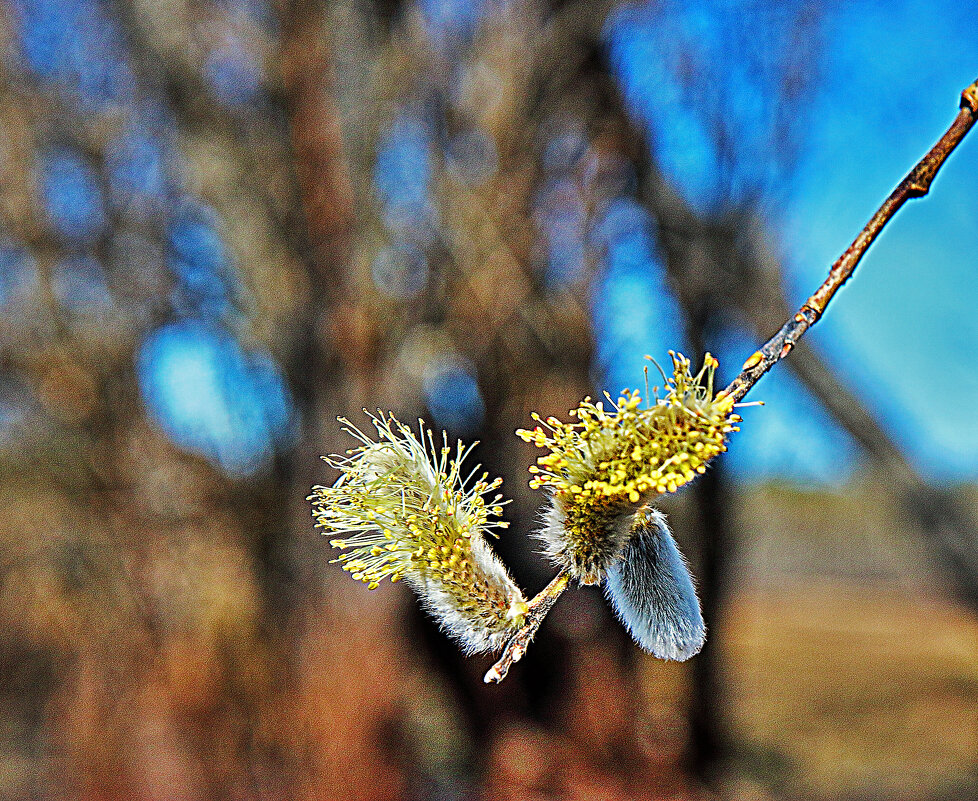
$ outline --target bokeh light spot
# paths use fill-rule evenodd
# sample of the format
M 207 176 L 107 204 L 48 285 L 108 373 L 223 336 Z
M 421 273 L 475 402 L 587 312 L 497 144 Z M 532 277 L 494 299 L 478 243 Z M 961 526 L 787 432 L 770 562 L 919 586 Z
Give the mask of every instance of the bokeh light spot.
M 424 253 L 419 247 L 409 243 L 396 243 L 382 249 L 376 256 L 372 266 L 372 274 L 375 284 L 380 291 L 394 298 L 403 300 L 415 297 L 423 290 L 428 280 L 429 266 Z
M 61 148 L 48 152 L 42 163 L 42 185 L 44 199 L 53 227 L 65 238 L 78 242 L 89 242 L 104 230 L 106 219 L 102 194 L 94 170 L 77 151 L 69 148 Z
M 424 371 L 423 386 L 426 402 L 437 426 L 461 436 L 477 431 L 483 422 L 485 408 L 475 375 L 474 367 L 466 360 L 457 356 L 443 356 L 429 362 Z
M 201 321 L 185 320 L 168 324 L 150 334 L 143 343 L 138 359 L 140 387 L 149 412 L 176 445 L 209 458 L 231 474 L 252 474 L 266 463 L 276 449 L 287 443 L 294 434 L 292 402 L 278 366 L 266 352 L 246 353 L 229 333 Z

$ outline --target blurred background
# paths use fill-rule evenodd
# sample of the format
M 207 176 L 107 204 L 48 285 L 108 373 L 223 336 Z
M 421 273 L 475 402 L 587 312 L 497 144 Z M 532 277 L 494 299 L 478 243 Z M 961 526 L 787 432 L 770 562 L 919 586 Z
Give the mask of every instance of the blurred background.
M 717 353 L 724 382 L 805 297 L 891 189 L 952 121 L 960 91 L 978 75 L 978 16 L 954 0 L 834 3 L 679 0 L 0 0 L 0 799 L 961 799 L 978 797 L 978 432 L 974 414 L 978 134 L 963 143 L 925 198 L 899 214 L 807 340 L 755 388 L 730 451 L 706 477 L 662 504 L 698 578 L 711 636 L 703 654 L 683 665 L 653 661 L 633 646 L 594 587 L 565 594 L 524 659 L 501 686 L 482 685 L 489 658 L 464 658 L 421 612 L 402 584 L 370 592 L 341 573 L 304 500 L 311 486 L 335 478 L 318 457 L 350 446 L 334 418 L 380 407 L 480 443 L 477 459 L 506 481 L 511 529 L 495 544 L 523 588 L 536 593 L 554 574 L 529 541 L 540 497 L 525 486 L 535 451 L 512 435 L 534 411 L 562 416 L 586 394 L 644 387 L 644 355 Z

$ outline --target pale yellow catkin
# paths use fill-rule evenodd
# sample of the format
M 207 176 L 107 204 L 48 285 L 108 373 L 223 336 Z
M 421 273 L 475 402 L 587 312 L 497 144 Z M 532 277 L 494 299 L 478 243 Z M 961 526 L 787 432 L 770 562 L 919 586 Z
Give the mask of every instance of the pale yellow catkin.
M 498 519 L 504 502 L 499 494 L 489 497 L 501 484 L 501 478 L 488 482 L 486 473 L 474 481 L 472 473 L 464 479 L 460 470 L 469 450 L 458 443 L 453 457 L 444 435 L 441 447 L 436 447 L 433 435 L 420 424 L 419 436 L 390 415 L 370 416 L 378 435 L 374 438 L 342 420 L 361 444 L 343 456 L 331 456 L 325 460 L 341 474 L 331 486 L 314 486 L 311 498 L 316 524 L 332 537 L 330 545 L 345 552 L 337 560 L 350 575 L 375 590 L 383 579 L 407 581 L 441 625 L 471 653 L 499 648 L 527 611 L 524 597 L 485 540 L 485 535 L 507 525 Z
M 517 431 L 524 440 L 548 451 L 529 469 L 533 476 L 530 487 L 548 489 L 553 499 L 541 536 L 551 557 L 584 583 L 596 583 L 619 556 L 630 535 L 631 516 L 656 495 L 673 492 L 706 470 L 708 462 L 726 449 L 726 439 L 741 419 L 733 413 L 733 399 L 713 392 L 713 378 L 718 362 L 707 353 L 702 370 L 693 377 L 688 359 L 671 351 L 674 375 L 667 381 L 665 396 L 643 406 L 640 394 L 627 391 L 615 402 L 607 395 L 608 408 L 587 398 L 569 413 L 574 422 L 534 416 L 539 424 L 534 429 Z

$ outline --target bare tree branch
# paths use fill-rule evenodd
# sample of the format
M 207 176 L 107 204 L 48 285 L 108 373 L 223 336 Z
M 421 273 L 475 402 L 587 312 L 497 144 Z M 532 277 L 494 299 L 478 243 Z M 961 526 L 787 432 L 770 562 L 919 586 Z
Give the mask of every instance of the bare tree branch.
M 724 391 L 736 400 L 742 399 L 753 386 L 772 366 L 790 353 L 796 343 L 807 330 L 819 320 L 837 290 L 849 279 L 862 257 L 885 226 L 907 200 L 926 195 L 934 178 L 946 159 L 973 126 L 978 115 L 978 80 L 962 91 L 959 113 L 947 131 L 890 195 L 845 252 L 833 264 L 825 281 L 781 329 L 745 362 L 741 372 Z
M 485 683 L 500 682 L 505 678 L 512 664 L 521 659 L 543 620 L 568 585 L 570 576 L 566 570 L 562 570 L 548 585 L 529 602 L 526 622 L 511 639 L 504 649 L 501 656 L 484 677 Z
M 670 263 L 670 270 L 679 275 L 676 288 L 685 308 L 726 298 L 739 307 L 748 325 L 758 332 L 771 329 L 791 313 L 779 284 L 781 269 L 759 226 L 742 218 L 714 224 L 700 218 L 660 177 L 654 166 L 646 165 L 643 197 L 659 224 L 660 237 Z M 799 341 L 789 366 L 815 398 L 830 412 L 835 420 L 876 460 L 877 466 L 940 559 L 950 571 L 958 598 L 978 609 L 978 552 L 975 548 L 976 523 L 949 492 L 929 486 L 864 404 L 847 388 L 808 344 Z

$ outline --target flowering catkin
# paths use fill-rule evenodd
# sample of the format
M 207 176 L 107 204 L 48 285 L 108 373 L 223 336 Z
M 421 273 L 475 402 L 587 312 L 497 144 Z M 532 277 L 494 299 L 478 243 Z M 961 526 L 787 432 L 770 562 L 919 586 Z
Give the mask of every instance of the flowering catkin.
M 598 583 L 621 555 L 632 534 L 635 513 L 656 494 L 670 493 L 705 471 L 708 461 L 726 449 L 725 439 L 741 419 L 733 413 L 733 400 L 722 393 L 713 394 L 713 376 L 718 362 L 707 353 L 702 370 L 693 377 L 688 359 L 672 352 L 673 375 L 666 383 L 666 395 L 647 408 L 641 408 L 642 397 L 627 390 L 616 403 L 607 395 L 611 410 L 587 398 L 569 414 L 577 420 L 567 424 L 552 417 L 544 421 L 536 414 L 533 418 L 543 425 L 516 432 L 526 441 L 548 450 L 529 471 L 535 475 L 529 486 L 549 489 L 551 501 L 540 536 L 550 557 L 583 583 Z
M 639 646 L 664 659 L 687 659 L 701 649 L 706 633 L 691 576 L 661 514 L 647 505 L 655 495 L 672 492 L 706 470 L 707 463 L 726 448 L 726 438 L 739 421 L 732 397 L 712 391 L 717 361 L 707 353 L 702 370 L 693 377 L 688 359 L 672 352 L 673 376 L 665 381 L 665 396 L 642 409 L 642 397 L 627 391 L 608 408 L 587 398 L 569 414 L 577 420 L 568 424 L 551 417 L 531 431 L 519 430 L 518 436 L 548 450 L 532 468 L 531 488 L 548 490 L 550 502 L 540 536 L 550 557 L 563 569 L 561 575 L 529 603 L 486 543 L 485 535 L 507 524 L 498 521 L 503 496 L 485 497 L 500 486 L 501 479 L 462 477 L 461 466 L 470 449 L 458 443 L 453 457 L 444 434 L 441 448 L 420 420 L 418 436 L 390 415 L 371 416 L 377 436 L 369 436 L 342 419 L 360 446 L 325 460 L 341 474 L 331 486 L 315 486 L 310 497 L 317 524 L 335 537 L 329 543 L 344 552 L 336 561 L 372 590 L 385 578 L 407 581 L 439 623 L 471 653 L 508 647 L 486 680 L 497 680 L 519 659 L 547 611 L 572 577 L 585 584 L 605 583 L 605 593 Z
M 311 497 L 316 524 L 334 537 L 330 545 L 346 552 L 337 559 L 352 576 L 374 590 L 385 577 L 395 581 L 405 579 L 443 628 L 460 642 L 468 654 L 497 649 L 521 623 L 528 608 L 523 595 L 486 542 L 483 535 L 507 524 L 499 521 L 502 497 L 497 494 L 488 504 L 484 496 L 501 486 L 501 478 L 487 483 L 487 473 L 469 485 L 478 467 L 463 479 L 460 468 L 470 449 L 458 443 L 453 458 L 444 435 L 442 448 L 436 448 L 434 438 L 419 420 L 419 437 L 392 416 L 370 416 L 378 434 L 375 440 L 345 420 L 341 420 L 361 444 L 342 457 L 333 455 L 325 460 L 341 473 L 332 486 L 315 486 Z

